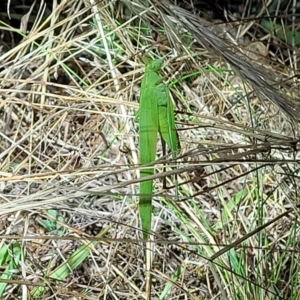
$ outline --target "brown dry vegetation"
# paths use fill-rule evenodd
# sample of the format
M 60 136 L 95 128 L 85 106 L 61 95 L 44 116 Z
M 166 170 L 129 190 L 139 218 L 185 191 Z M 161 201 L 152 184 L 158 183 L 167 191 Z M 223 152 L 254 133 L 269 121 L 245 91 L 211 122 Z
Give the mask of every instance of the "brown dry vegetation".
M 299 299 L 299 254 L 298 193 L 299 175 L 298 158 L 299 82 L 297 74 L 299 53 L 298 48 L 263 30 L 258 18 L 267 12 L 267 7 L 252 15 L 245 4 L 236 14 L 227 13 L 228 23 L 215 19 L 206 11 L 201 13 L 188 2 L 181 6 L 173 6 L 167 1 L 69 1 L 33 7 L 29 14 L 17 14 L 11 5 L 12 19 L 21 21 L 18 27 L 12 27 L 10 18 L 2 13 L 0 27 L 2 36 L 0 60 L 0 229 L 1 299 L 94 299 Z M 143 69 L 140 56 L 146 52 L 154 58 L 165 57 L 165 66 L 160 73 L 169 85 L 176 108 L 176 121 L 181 144 L 181 154 L 175 161 L 163 156 L 159 145 L 153 205 L 153 232 L 151 276 L 145 272 L 145 251 L 141 236 L 138 212 L 138 126 L 134 115 L 138 107 L 139 92 Z M 162 180 L 167 173 L 167 189 L 163 189 Z

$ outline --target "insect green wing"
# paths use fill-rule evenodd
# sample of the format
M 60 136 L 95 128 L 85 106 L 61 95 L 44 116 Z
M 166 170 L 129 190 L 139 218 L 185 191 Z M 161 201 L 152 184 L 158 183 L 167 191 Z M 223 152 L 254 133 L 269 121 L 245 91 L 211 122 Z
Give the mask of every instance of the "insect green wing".
M 175 125 L 174 107 L 170 97 L 169 90 L 166 85 L 162 83 L 156 87 L 158 95 L 160 96 L 158 99 L 159 124 L 159 131 L 163 139 L 171 150 L 173 158 L 179 154 L 180 146 L 178 136 Z

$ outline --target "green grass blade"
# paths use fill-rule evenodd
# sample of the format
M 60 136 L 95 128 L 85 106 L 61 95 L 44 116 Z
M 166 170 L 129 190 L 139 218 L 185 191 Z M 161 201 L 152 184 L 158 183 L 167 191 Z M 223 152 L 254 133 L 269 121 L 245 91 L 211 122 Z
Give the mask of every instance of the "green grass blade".
M 66 279 L 69 274 L 75 269 L 82 264 L 83 261 L 87 258 L 90 253 L 91 246 L 95 246 L 97 242 L 97 241 L 93 242 L 92 242 L 88 245 L 84 245 L 82 246 L 78 249 L 63 263 L 54 270 L 49 277 L 51 279 L 62 281 L 62 280 Z M 46 288 L 41 286 L 33 290 L 31 294 L 34 297 L 39 297 L 44 293 L 45 289 Z M 95 237 L 101 238 L 99 237 L 101 237 L 107 232 L 109 228 L 106 228 Z
M 1 265 L 8 263 L 8 265 L 5 269 L 5 270 L 2 274 L 0 280 L 0 296 L 2 296 L 8 284 L 8 282 L 1 282 L 1 279 L 4 279 L 6 281 L 10 279 L 11 279 L 13 272 L 19 265 L 19 263 L 21 255 L 21 250 L 20 245 L 16 243 L 11 247 L 7 246 L 3 247 L 0 251 L 0 255 Z

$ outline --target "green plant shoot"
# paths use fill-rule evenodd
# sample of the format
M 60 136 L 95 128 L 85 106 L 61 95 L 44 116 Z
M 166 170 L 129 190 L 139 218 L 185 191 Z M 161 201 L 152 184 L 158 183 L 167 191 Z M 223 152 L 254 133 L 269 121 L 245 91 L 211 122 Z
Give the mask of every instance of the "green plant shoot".
M 170 96 L 168 87 L 163 82 L 163 78 L 157 73 L 163 65 L 163 59 L 152 60 L 144 56 L 143 61 L 145 64 L 145 74 L 142 81 L 140 97 L 139 122 L 139 138 L 140 160 L 140 165 L 150 164 L 155 160 L 157 145 L 157 136 L 159 131 L 161 137 L 171 150 L 174 158 L 178 155 L 180 148 L 178 137 L 175 126 L 174 108 Z M 140 182 L 140 194 L 139 209 L 144 240 L 148 239 L 151 228 L 152 206 L 153 180 L 149 180 Z M 148 168 L 142 168 L 140 172 L 140 178 L 150 176 L 154 174 L 153 166 Z

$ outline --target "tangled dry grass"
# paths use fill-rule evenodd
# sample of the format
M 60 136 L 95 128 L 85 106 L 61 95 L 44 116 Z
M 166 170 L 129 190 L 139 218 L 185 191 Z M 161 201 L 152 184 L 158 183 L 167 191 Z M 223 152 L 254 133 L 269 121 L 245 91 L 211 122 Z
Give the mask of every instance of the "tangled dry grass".
M 0 261 L 3 266 L 0 291 L 4 299 L 134 299 L 298 299 L 299 277 L 298 169 L 298 123 L 299 115 L 296 49 L 281 51 L 284 43 L 269 33 L 258 38 L 255 34 L 261 26 L 255 21 L 214 24 L 166 1 L 148 1 L 105 1 L 95 2 L 69 0 L 50 6 L 41 4 L 39 9 L 22 18 L 20 29 L 11 28 L 1 20 L 1 31 L 21 37 L 19 42 L 8 48 L 3 42 L 1 55 L 0 158 L 0 210 L 1 238 Z M 138 214 L 138 130 L 135 118 L 143 69 L 140 57 L 145 51 L 155 57 L 164 57 L 166 63 L 161 73 L 171 88 L 182 150 L 176 162 L 158 152 L 153 216 L 153 260 L 150 277 L 145 271 L 144 245 L 141 238 Z M 168 189 L 163 189 L 162 180 L 167 174 Z M 174 187 L 173 174 L 178 176 L 178 184 Z M 164 171 L 165 162 L 169 168 Z

